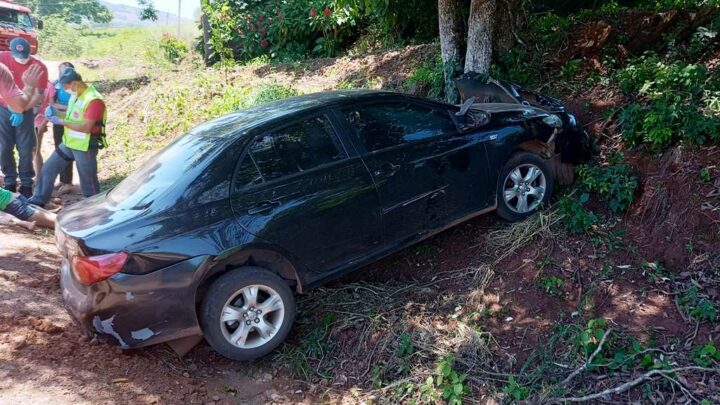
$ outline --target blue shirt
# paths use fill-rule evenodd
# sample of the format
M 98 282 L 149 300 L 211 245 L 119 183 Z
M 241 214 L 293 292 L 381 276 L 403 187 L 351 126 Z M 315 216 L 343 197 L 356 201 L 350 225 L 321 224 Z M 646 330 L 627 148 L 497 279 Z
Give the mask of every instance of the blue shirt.
M 56 101 L 57 103 L 62 105 L 67 106 L 71 97 L 71 96 L 68 92 L 64 90 L 63 86 L 57 81 L 55 81 L 54 86 L 56 90 Z

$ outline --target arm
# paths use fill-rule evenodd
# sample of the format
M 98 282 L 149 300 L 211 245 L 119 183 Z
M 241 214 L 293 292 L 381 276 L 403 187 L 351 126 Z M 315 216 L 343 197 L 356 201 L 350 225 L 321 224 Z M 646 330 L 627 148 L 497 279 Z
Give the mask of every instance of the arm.
M 39 67 L 35 66 L 31 66 L 23 75 L 23 80 L 26 85 L 25 89 L 21 91 L 15 84 L 12 75 L 5 65 L 0 65 L 0 88 L 3 94 L 0 94 L 10 108 L 16 111 L 25 111 L 28 107 L 31 100 L 31 96 L 36 88 L 43 73 Z

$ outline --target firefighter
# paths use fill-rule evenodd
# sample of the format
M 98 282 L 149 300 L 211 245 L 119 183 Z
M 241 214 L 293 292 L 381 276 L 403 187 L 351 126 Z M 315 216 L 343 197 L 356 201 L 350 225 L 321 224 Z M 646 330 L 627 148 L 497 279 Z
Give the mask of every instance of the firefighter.
M 77 167 L 82 192 L 87 197 L 93 196 L 99 192 L 99 184 L 97 172 L 97 155 L 99 150 L 106 147 L 105 130 L 107 113 L 103 97 L 93 86 L 85 83 L 80 74 L 71 68 L 63 70 L 58 82 L 71 96 L 64 119 L 57 116 L 54 107 L 50 106 L 45 110 L 45 115 L 49 121 L 56 125 L 64 126 L 63 141 L 45 163 L 34 195 L 29 199 L 30 203 L 43 207 L 48 203 L 51 197 L 55 180 L 74 161 Z

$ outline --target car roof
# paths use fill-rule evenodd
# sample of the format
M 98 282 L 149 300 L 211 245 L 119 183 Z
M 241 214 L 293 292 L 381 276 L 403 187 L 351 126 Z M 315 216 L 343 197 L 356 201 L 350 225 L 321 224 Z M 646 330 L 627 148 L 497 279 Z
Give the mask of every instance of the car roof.
M 351 103 L 397 98 L 407 98 L 419 100 L 425 100 L 419 98 L 400 93 L 375 90 L 344 90 L 340 91 L 330 91 L 306 94 L 259 105 L 228 114 L 195 127 L 190 133 L 201 136 L 224 137 L 246 132 L 253 128 L 271 121 L 281 121 L 285 117 L 323 107 L 329 107 Z

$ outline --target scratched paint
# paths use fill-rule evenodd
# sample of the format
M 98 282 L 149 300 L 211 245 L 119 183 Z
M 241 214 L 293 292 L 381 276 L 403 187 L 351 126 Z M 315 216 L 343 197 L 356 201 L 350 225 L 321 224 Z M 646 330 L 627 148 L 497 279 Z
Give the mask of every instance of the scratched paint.
M 143 341 L 148 339 L 154 335 L 154 333 L 151 329 L 147 328 L 143 328 L 143 329 L 131 332 L 131 336 L 133 339 Z
M 118 342 L 120 347 L 124 349 L 129 347 L 125 341 L 122 338 L 119 333 L 114 330 L 113 323 L 115 316 L 113 316 L 105 320 L 101 320 L 99 316 L 95 316 L 93 319 L 93 325 L 98 332 L 110 335 L 116 338 Z

